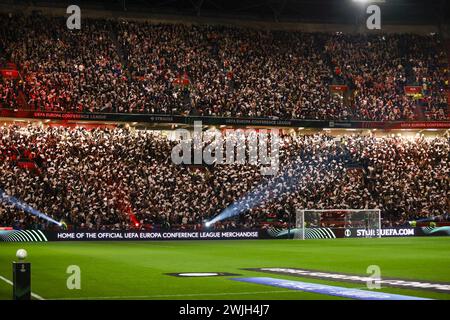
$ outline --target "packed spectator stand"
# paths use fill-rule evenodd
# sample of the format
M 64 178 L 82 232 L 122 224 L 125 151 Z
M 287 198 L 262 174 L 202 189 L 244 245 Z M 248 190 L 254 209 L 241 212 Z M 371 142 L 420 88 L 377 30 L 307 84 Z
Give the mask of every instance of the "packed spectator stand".
M 370 35 L 309 33 L 204 25 L 158 24 L 120 20 L 84 19 L 81 30 L 68 30 L 64 19 L 34 15 L 28 16 L 0 15 L 0 63 L 14 62 L 21 76 L 13 79 L 3 77 L 0 81 L 0 107 L 5 108 L 73 112 L 100 112 L 192 115 L 232 117 L 267 117 L 285 119 L 349 120 L 448 120 L 448 59 L 445 45 L 439 35 L 387 34 Z M 405 86 L 420 87 L 421 95 L 415 97 L 405 94 Z M 330 94 L 330 85 L 342 85 L 347 89 L 339 95 Z

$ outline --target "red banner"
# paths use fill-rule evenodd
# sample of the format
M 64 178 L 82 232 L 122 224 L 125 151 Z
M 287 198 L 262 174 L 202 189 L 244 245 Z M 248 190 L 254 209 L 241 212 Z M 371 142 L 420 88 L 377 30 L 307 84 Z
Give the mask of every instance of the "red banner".
M 19 167 L 23 169 L 34 170 L 32 169 L 37 169 L 37 166 L 35 162 L 31 161 L 19 161 L 18 164 Z
M 2 76 L 2 77 L 7 78 L 11 78 L 15 79 L 18 78 L 19 74 L 17 70 L 7 69 L 1 69 L 0 72 Z
M 404 86 L 405 94 L 410 95 L 422 94 L 422 87 L 420 86 Z
M 331 91 L 344 92 L 348 90 L 348 86 L 346 85 L 330 85 L 330 89 Z

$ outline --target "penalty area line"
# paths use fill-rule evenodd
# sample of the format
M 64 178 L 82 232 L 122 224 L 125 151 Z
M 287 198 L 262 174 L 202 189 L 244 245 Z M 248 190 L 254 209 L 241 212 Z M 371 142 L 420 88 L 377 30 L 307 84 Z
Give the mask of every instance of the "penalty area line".
M 185 297 L 208 296 L 216 296 L 239 295 L 247 295 L 258 294 L 281 293 L 293 293 L 293 290 L 279 290 L 275 291 L 266 291 L 244 292 L 222 293 L 209 293 L 187 294 L 183 294 L 161 295 L 151 295 L 129 296 L 114 296 L 92 297 L 60 298 L 50 298 L 50 300 L 92 300 L 99 299 L 129 299 L 152 298 L 162 298 L 181 297 Z
M 2 280 L 8 284 L 12 286 L 13 286 L 13 282 L 2 276 L 0 276 L 0 280 Z M 45 300 L 44 298 L 40 296 L 35 293 L 31 292 L 31 296 L 38 300 Z

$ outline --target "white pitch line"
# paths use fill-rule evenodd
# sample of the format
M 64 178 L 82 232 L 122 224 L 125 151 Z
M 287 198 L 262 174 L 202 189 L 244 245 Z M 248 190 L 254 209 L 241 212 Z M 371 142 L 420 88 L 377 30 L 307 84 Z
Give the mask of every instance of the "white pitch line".
M 31 296 L 35 298 L 36 299 L 41 300 L 45 300 L 44 298 L 32 292 L 31 291 Z M 0 280 L 2 280 L 7 283 L 11 285 L 12 286 L 13 286 L 13 282 L 7 279 L 2 276 L 0 276 Z
M 238 295 L 246 295 L 257 294 L 280 293 L 286 293 L 290 292 L 291 293 L 296 292 L 291 290 L 285 290 L 281 291 L 267 291 L 245 292 L 223 293 L 209 293 L 189 294 L 185 294 L 163 295 L 153 295 L 131 296 L 119 296 L 97 297 L 87 297 L 65 298 L 49 298 L 49 300 L 80 300 L 101 299 L 125 299 L 156 298 L 161 298 L 180 297 L 184 297 L 207 296 L 215 296 Z

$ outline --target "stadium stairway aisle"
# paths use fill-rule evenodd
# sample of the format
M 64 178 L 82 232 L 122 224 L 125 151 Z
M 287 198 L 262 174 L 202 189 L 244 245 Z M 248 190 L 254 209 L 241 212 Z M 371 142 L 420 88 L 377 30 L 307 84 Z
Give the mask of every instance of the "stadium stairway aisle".
M 447 87 L 447 115 L 450 120 L 450 87 Z M 448 65 L 450 69 L 450 40 L 447 40 L 446 44 L 447 52 Z M 450 84 L 450 70 L 447 71 L 449 72 L 447 72 L 449 84 Z
M 119 40 L 118 31 L 114 27 L 110 32 L 110 37 L 114 43 L 117 50 L 116 50 L 121 62 L 123 72 L 125 72 L 127 79 L 131 79 L 131 75 L 128 66 L 128 55 L 125 50 L 120 41 Z
M 21 109 L 25 109 L 23 110 L 29 109 L 28 106 L 27 97 L 25 93 L 20 89 L 18 91 L 17 101 Z

